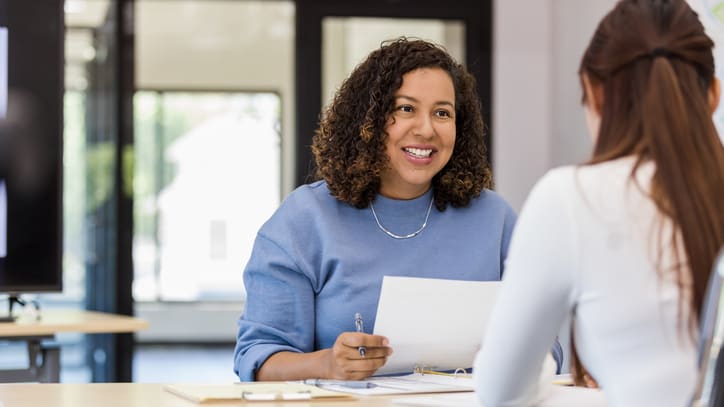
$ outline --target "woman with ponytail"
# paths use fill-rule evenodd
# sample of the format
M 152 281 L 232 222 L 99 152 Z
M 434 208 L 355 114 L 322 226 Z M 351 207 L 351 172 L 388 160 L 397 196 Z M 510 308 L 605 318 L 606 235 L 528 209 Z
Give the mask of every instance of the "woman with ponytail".
M 487 407 L 532 405 L 545 394 L 538 379 L 545 355 L 566 318 L 571 317 L 574 347 L 572 361 L 579 385 L 585 372 L 604 389 L 609 406 L 685 406 L 693 394 L 696 376 L 698 319 L 714 258 L 724 243 L 724 148 L 711 119 L 719 101 L 720 85 L 714 75 L 713 44 L 696 15 L 684 0 L 621 0 L 600 23 L 582 59 L 579 73 L 583 91 L 583 104 L 594 145 L 593 157 L 583 165 L 553 169 L 540 180 L 526 200 L 511 241 L 503 287 L 475 364 L 475 380 L 480 399 Z

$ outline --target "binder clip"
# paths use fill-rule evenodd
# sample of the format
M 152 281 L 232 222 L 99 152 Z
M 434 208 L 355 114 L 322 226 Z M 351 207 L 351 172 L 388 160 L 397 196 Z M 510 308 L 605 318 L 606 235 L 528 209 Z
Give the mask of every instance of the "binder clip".
M 413 372 L 422 375 L 429 374 L 446 376 L 459 377 L 464 377 L 464 375 L 468 374 L 467 370 L 463 368 L 459 368 L 455 369 L 453 373 L 435 370 L 433 368 L 426 366 L 421 366 L 417 365 L 413 370 Z

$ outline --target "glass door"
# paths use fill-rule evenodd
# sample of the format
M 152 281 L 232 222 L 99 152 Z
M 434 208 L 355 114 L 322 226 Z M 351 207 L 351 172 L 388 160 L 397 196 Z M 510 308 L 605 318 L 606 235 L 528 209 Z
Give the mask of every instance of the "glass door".
M 133 380 L 138 382 L 191 381 L 204 377 L 207 381 L 229 382 L 235 380 L 231 365 L 237 320 L 244 307 L 243 271 L 260 225 L 270 217 L 292 185 L 293 131 L 293 44 L 295 7 L 293 1 L 239 0 L 136 0 L 135 5 L 135 44 L 133 192 L 133 306 L 136 315 L 149 321 L 150 327 L 137 335 Z

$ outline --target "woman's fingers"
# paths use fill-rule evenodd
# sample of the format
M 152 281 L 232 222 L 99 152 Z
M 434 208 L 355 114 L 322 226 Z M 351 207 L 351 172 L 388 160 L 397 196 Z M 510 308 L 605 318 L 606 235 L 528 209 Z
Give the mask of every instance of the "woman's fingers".
M 389 341 L 383 336 L 352 332 L 345 332 L 338 337 L 333 348 L 335 370 L 337 378 L 352 379 L 361 379 L 369 376 L 385 364 L 388 356 L 392 353 L 392 349 L 388 345 Z M 360 352 L 360 347 L 364 347 L 364 352 Z
M 367 347 L 374 348 L 387 347 L 389 343 L 388 339 L 384 336 L 353 332 L 344 332 L 338 338 L 339 341 L 346 346 L 358 348 L 361 347 Z
M 392 349 L 388 347 L 365 347 L 364 355 L 362 355 L 357 347 L 350 347 L 349 358 L 353 360 L 370 359 L 386 358 L 392 353 Z
M 385 358 L 392 353 L 392 349 L 388 346 L 389 342 L 387 338 L 379 335 L 373 335 L 362 333 L 356 333 L 351 332 L 342 334 L 339 338 L 344 346 L 348 348 L 349 359 L 360 359 Z

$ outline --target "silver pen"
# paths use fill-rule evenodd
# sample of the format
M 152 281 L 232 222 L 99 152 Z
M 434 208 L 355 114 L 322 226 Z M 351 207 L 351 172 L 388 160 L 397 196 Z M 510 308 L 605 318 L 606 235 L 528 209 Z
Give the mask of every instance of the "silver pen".
M 363 332 L 363 323 L 361 314 L 358 312 L 357 314 L 356 312 L 354 317 L 355 321 L 356 332 Z M 359 348 L 358 346 L 358 351 L 361 357 L 365 359 L 366 353 L 366 347 L 364 346 L 360 346 Z
M 302 382 L 305 384 L 317 386 L 333 385 L 346 387 L 351 388 L 373 388 L 377 386 L 376 384 L 368 381 L 346 380 L 340 380 L 318 379 L 306 379 Z

